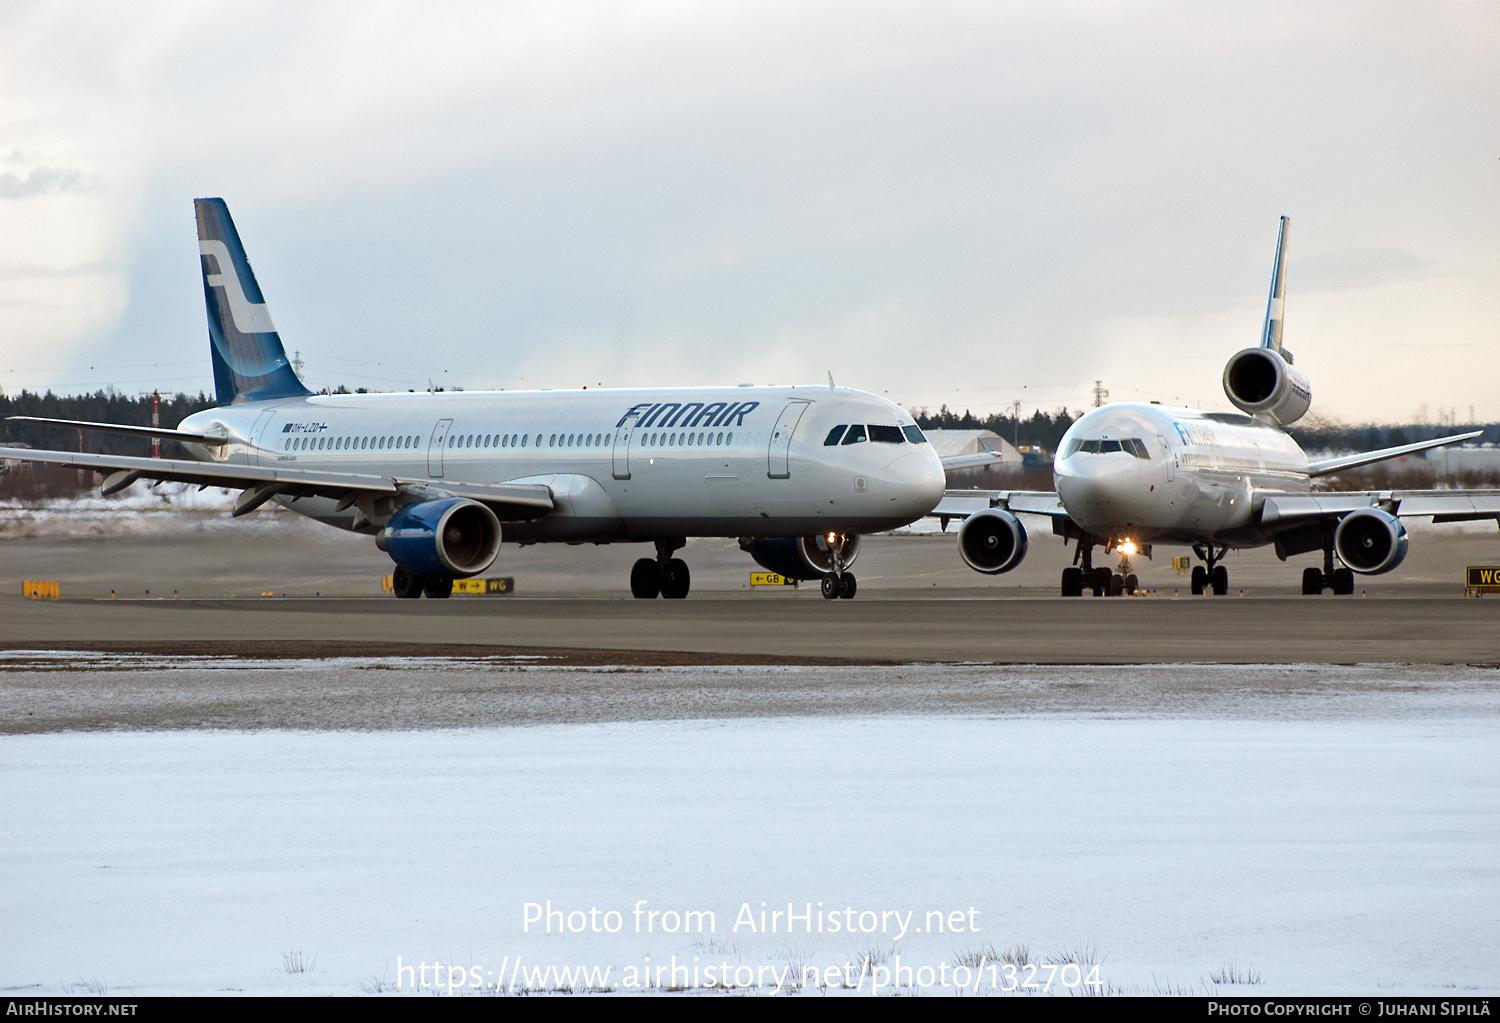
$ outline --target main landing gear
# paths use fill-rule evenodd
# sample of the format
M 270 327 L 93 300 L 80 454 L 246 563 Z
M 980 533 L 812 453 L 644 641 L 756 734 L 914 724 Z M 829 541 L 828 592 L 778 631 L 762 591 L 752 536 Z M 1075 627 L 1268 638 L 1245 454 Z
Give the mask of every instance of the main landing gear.
M 1205 562 L 1206 566 L 1194 566 L 1191 575 L 1191 591 L 1194 596 L 1201 596 L 1211 587 L 1214 595 L 1222 596 L 1227 594 L 1229 585 L 1226 567 L 1218 563 L 1228 551 L 1226 547 L 1209 544 L 1198 544 L 1193 547 L 1194 553 Z
M 682 538 L 666 538 L 656 540 L 657 559 L 642 558 L 636 561 L 631 572 L 630 583 L 632 595 L 638 599 L 654 599 L 658 596 L 668 599 L 684 599 L 690 590 L 690 573 L 687 564 L 682 560 L 671 556 L 673 552 L 685 546 L 686 540 Z
M 821 593 L 825 599 L 852 599 L 857 593 L 857 580 L 853 573 L 844 570 L 844 536 L 830 533 L 827 538 L 829 553 L 833 571 L 823 576 L 821 583 Z
M 1331 590 L 1334 595 L 1352 595 L 1354 587 L 1354 573 L 1347 567 L 1334 568 L 1334 554 L 1331 529 L 1325 529 L 1324 558 L 1324 566 L 1322 570 L 1310 567 L 1304 570 L 1302 581 L 1302 595 L 1320 595 L 1325 588 Z
M 1135 595 L 1139 587 L 1138 577 L 1134 574 L 1128 556 L 1123 549 L 1120 553 L 1121 560 L 1117 571 L 1112 572 L 1106 567 L 1095 568 L 1092 564 L 1092 548 L 1095 542 L 1087 534 L 1079 538 L 1074 557 L 1075 566 L 1063 569 L 1061 583 L 1061 595 L 1065 597 L 1082 596 L 1085 589 L 1091 590 L 1094 596 L 1119 596 L 1123 594 Z
M 420 575 L 398 565 L 394 570 L 392 580 L 395 597 L 403 599 L 413 599 L 425 596 L 434 599 L 443 599 L 451 596 L 455 584 L 452 578 L 431 577 Z

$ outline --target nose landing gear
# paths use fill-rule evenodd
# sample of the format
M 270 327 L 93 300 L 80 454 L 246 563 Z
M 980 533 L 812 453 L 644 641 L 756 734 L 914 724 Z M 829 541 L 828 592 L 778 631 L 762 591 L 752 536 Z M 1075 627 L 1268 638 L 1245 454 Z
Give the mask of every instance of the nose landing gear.
M 1119 596 L 1123 594 L 1135 594 L 1139 588 L 1139 581 L 1132 568 L 1128 554 L 1121 548 L 1118 570 L 1114 572 L 1105 567 L 1095 568 L 1092 563 L 1092 548 L 1095 542 L 1091 536 L 1084 534 L 1079 537 L 1075 551 L 1074 566 L 1062 570 L 1061 595 L 1065 597 L 1082 596 L 1085 589 L 1090 589 L 1095 596 Z M 1112 545 L 1106 544 L 1106 554 Z M 1146 552 L 1149 557 L 1149 547 Z
M 821 592 L 825 599 L 852 599 L 857 591 L 857 581 L 854 575 L 844 569 L 844 546 L 847 538 L 840 534 L 829 534 L 823 539 L 827 544 L 833 571 L 823 576 L 821 583 Z
M 668 599 L 684 599 L 690 590 L 690 572 L 686 563 L 680 559 L 671 557 L 672 553 L 685 546 L 686 538 L 665 538 L 656 540 L 657 559 L 642 558 L 636 561 L 632 568 L 630 582 L 632 595 L 638 599 L 654 599 L 658 596 Z

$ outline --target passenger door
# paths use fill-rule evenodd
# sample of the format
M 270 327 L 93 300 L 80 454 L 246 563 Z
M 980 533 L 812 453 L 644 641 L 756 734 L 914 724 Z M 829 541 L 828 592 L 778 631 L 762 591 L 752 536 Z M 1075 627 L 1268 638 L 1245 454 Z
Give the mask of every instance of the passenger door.
M 452 423 L 452 419 L 442 419 L 437 422 L 429 443 L 428 460 L 428 470 L 430 478 L 442 478 L 444 474 L 444 449 L 446 445 L 446 439 Z
M 772 430 L 768 450 L 768 477 L 774 479 L 785 479 L 790 477 L 789 462 L 789 447 L 795 428 L 810 402 L 801 400 L 789 402 L 778 417 Z
M 629 460 L 631 439 L 635 423 L 633 419 L 628 419 L 626 423 L 615 430 L 612 455 L 612 475 L 615 480 L 627 480 L 631 479 Z

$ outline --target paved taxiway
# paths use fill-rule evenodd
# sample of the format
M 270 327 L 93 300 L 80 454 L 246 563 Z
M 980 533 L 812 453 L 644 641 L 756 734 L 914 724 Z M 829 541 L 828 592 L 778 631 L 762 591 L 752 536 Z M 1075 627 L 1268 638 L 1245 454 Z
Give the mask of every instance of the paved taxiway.
M 1030 555 L 1018 570 L 998 577 L 981 576 L 960 564 L 952 536 L 869 536 L 855 568 L 861 590 L 855 601 L 824 601 L 812 587 L 749 590 L 752 562 L 731 539 L 694 540 L 682 553 L 693 571 L 693 593 L 686 601 L 634 601 L 625 594 L 631 561 L 651 551 L 647 545 L 505 547 L 489 575 L 514 575 L 518 596 L 406 601 L 380 596 L 380 578 L 392 565 L 369 541 L 278 511 L 230 521 L 221 509 L 122 511 L 102 503 L 59 510 L 0 510 L 0 648 L 98 649 L 292 656 L 505 651 L 563 652 L 570 663 L 891 663 L 917 661 L 1030 663 L 1313 662 L 1500 663 L 1500 599 L 1461 600 L 1463 565 L 1500 563 L 1500 534 L 1491 522 L 1438 527 L 1413 522 L 1410 555 L 1396 573 L 1359 580 L 1355 597 L 1300 597 L 1300 572 L 1311 556 L 1280 563 L 1268 549 L 1230 555 L 1231 594 L 1222 598 L 1192 598 L 1170 562 L 1179 549 L 1158 548 L 1155 560 L 1136 559 L 1136 571 L 1156 597 L 1058 599 L 1056 579 L 1070 552 L 1035 522 Z M 55 604 L 18 600 L 22 579 L 58 579 L 65 599 Z
M 941 662 L 1058 663 L 1370 663 L 1500 663 L 1500 600 L 1282 598 L 990 599 L 895 598 L 829 602 L 807 593 L 772 599 L 726 596 L 673 601 L 501 598 L 410 602 L 376 598 L 357 599 L 8 602 L 0 629 L 0 648 L 28 648 L 235 652 L 248 642 L 279 656 L 353 655 L 375 649 L 415 653 L 504 652 L 498 648 L 609 651 L 628 663 L 629 652 L 670 651 L 698 660 L 734 661 L 743 658 L 856 663 Z

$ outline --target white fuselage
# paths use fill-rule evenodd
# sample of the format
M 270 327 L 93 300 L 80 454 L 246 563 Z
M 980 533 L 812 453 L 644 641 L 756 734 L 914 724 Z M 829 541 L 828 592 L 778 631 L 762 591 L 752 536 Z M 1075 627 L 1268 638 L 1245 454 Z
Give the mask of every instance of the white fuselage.
M 1065 434 L 1054 463 L 1054 480 L 1059 497 L 1071 520 L 1101 542 L 1215 543 L 1232 547 L 1264 545 L 1272 540 L 1255 526 L 1264 492 L 1305 493 L 1309 488 L 1306 456 L 1294 440 L 1276 425 L 1239 413 L 1220 413 L 1150 404 L 1122 403 L 1098 408 L 1081 417 Z
M 537 483 L 551 487 L 556 508 L 541 519 L 505 523 L 505 540 L 520 542 L 599 542 L 695 536 L 797 536 L 826 532 L 863 533 L 894 528 L 926 515 L 942 496 L 945 475 L 931 445 L 905 438 L 825 446 L 831 428 L 848 423 L 913 428 L 912 418 L 886 399 L 856 390 L 798 386 L 666 389 L 325 395 L 219 407 L 192 415 L 180 425 L 181 430 L 227 433 L 234 441 L 221 449 L 187 444 L 196 458 L 211 461 L 386 476 L 405 481 L 460 484 Z M 302 514 L 341 527 L 374 533 L 382 524 L 326 498 L 276 499 Z

